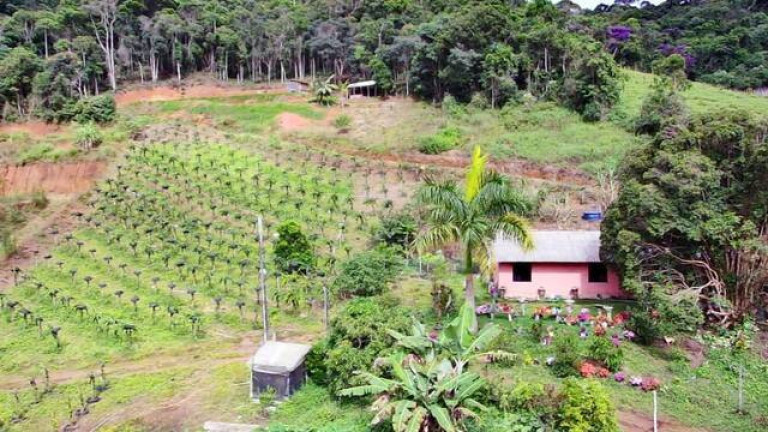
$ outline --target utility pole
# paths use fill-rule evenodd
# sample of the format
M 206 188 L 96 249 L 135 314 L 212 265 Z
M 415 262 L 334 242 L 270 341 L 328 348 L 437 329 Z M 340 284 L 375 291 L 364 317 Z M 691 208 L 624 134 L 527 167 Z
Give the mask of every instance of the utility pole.
M 259 260 L 260 264 L 259 277 L 259 281 L 262 304 L 263 338 L 266 343 L 269 339 L 269 323 L 267 299 L 266 284 L 265 252 L 263 232 L 263 223 L 262 218 L 260 215 L 257 219 L 259 243 Z
M 653 432 L 658 432 L 658 405 L 657 392 L 655 389 L 653 392 Z
M 745 413 L 744 408 L 743 385 L 744 377 L 744 368 L 742 364 L 739 368 L 738 394 L 738 411 L 741 415 Z

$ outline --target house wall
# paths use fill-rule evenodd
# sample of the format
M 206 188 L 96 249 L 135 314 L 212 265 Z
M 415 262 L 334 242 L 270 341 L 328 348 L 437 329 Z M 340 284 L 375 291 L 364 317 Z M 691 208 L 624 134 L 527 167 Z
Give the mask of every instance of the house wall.
M 510 298 L 538 298 L 538 289 L 543 288 L 546 292 L 546 297 L 560 296 L 569 299 L 572 288 L 578 288 L 579 298 L 596 298 L 599 294 L 602 298 L 617 297 L 626 297 L 621 289 L 618 274 L 613 270 L 608 268 L 608 283 L 588 283 L 588 263 L 532 263 L 531 282 L 513 282 L 513 263 L 499 263 L 497 277 L 498 286 L 505 289 L 505 297 Z

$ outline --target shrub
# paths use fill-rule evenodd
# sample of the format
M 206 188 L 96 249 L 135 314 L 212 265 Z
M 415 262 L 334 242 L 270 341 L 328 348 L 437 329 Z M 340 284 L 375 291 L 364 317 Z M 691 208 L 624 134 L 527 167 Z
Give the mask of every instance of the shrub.
M 329 342 L 328 338 L 323 338 L 313 344 L 305 359 L 305 365 L 308 372 L 311 376 L 314 382 L 323 385 L 327 385 L 328 379 L 327 370 L 325 366 L 325 362 L 329 348 Z
M 637 342 L 643 344 L 650 344 L 664 336 L 682 332 L 693 332 L 703 321 L 703 317 L 699 308 L 693 301 L 685 298 L 674 302 L 660 294 L 655 294 L 648 292 L 638 298 L 639 306 L 631 311 L 630 319 L 625 326 L 636 334 Z
M 3 229 L 0 233 L 0 257 L 6 257 L 11 256 L 16 253 L 17 249 L 17 244 L 11 232 L 7 229 Z
M 499 406 L 506 411 L 527 411 L 531 412 L 538 411 L 545 405 L 548 405 L 549 399 L 553 398 L 552 391 L 545 388 L 543 384 L 539 383 L 519 382 L 514 388 L 509 391 L 503 391 L 499 396 Z
M 496 101 L 495 105 L 497 108 L 512 105 L 516 105 L 522 103 L 523 94 L 519 90 L 516 83 L 512 78 L 505 77 L 500 79 L 498 84 L 498 88 L 496 92 Z M 490 91 L 487 91 L 488 95 L 490 99 Z
M 313 381 L 328 387 L 333 394 L 342 389 L 358 384 L 356 371 L 370 371 L 376 358 L 385 356 L 393 350 L 393 340 L 387 329 L 403 332 L 410 328 L 411 322 L 407 311 L 382 299 L 366 298 L 349 301 L 331 322 L 329 337 L 315 344 L 307 357 L 307 370 Z
M 277 393 L 275 387 L 269 387 L 263 391 L 259 395 L 259 402 L 262 413 L 262 415 L 267 415 L 269 412 L 269 408 L 272 406 L 276 399 Z
M 433 135 L 421 138 L 419 144 L 419 150 L 421 153 L 433 155 L 438 154 L 457 148 L 461 145 L 462 141 L 461 133 L 458 128 L 452 127 L 445 127 Z
M 90 150 L 97 147 L 103 143 L 103 135 L 93 122 L 89 122 L 78 126 L 75 131 L 75 141 L 78 146 L 85 150 Z
M 477 93 L 473 93 L 470 101 L 468 105 L 474 109 L 481 110 L 489 108 L 489 104 L 488 99 L 484 94 L 480 92 L 475 92 Z
M 477 419 L 469 421 L 467 427 L 467 432 L 537 432 L 547 430 L 544 423 L 536 414 L 525 412 L 518 413 L 508 412 L 500 412 L 493 410 L 484 414 Z
M 443 99 L 441 103 L 441 107 L 444 114 L 448 116 L 455 117 L 459 117 L 466 114 L 466 107 L 458 101 L 456 99 L 452 94 L 446 94 Z
M 20 152 L 17 158 L 18 162 L 23 165 L 34 162 L 38 161 L 43 160 L 49 155 L 54 152 L 55 149 L 53 145 L 49 143 L 40 143 L 33 146 L 26 148 Z
M 313 269 L 315 259 L 312 246 L 306 235 L 302 231 L 300 225 L 294 221 L 286 221 L 277 226 L 277 233 L 278 237 L 274 246 L 274 258 L 276 266 L 280 271 L 288 273 L 307 273 Z
M 573 378 L 565 379 L 561 393 L 562 403 L 558 412 L 556 421 L 558 430 L 565 430 L 573 432 L 619 432 L 614 408 L 606 390 L 599 382 L 592 380 L 584 380 Z
M 579 340 L 577 336 L 569 333 L 561 335 L 554 340 L 555 359 L 552 365 L 552 371 L 555 376 L 560 377 L 579 376 L 579 365 L 581 358 L 579 347 Z
M 375 249 L 355 255 L 341 265 L 339 274 L 333 282 L 332 289 L 342 297 L 347 298 L 353 296 L 373 296 L 383 293 L 390 283 L 394 282 L 395 278 L 403 266 L 403 258 L 392 248 L 379 247 Z
M 343 340 L 349 341 L 357 349 L 367 348 L 372 345 L 381 348 L 390 346 L 392 341 L 387 330 L 390 329 L 399 331 L 410 327 L 410 320 L 407 312 L 400 307 L 380 298 L 365 298 L 352 300 L 346 304 L 344 308 L 331 322 L 329 343 L 330 347 Z
M 543 325 L 541 321 L 534 321 L 531 326 L 529 333 L 533 341 L 538 343 L 541 342 L 546 330 Z
M 617 372 L 622 366 L 624 358 L 623 351 L 620 346 L 615 346 L 607 337 L 594 337 L 589 347 L 589 357 L 594 360 L 602 364 L 609 370 L 612 372 Z
M 74 120 L 79 123 L 93 122 L 100 123 L 106 123 L 111 122 L 115 119 L 116 108 L 114 96 L 110 94 L 104 94 L 96 96 L 82 98 L 77 101 L 73 109 L 74 113 Z
M 49 200 L 43 190 L 36 190 L 32 195 L 32 203 L 36 209 L 42 209 L 46 208 L 49 203 Z
M 508 130 L 513 131 L 523 129 L 556 127 L 570 115 L 568 111 L 563 109 L 552 102 L 541 102 L 528 105 L 505 104 L 500 112 L 501 124 Z
M 406 213 L 402 213 L 382 218 L 380 224 L 375 233 L 375 240 L 380 243 L 390 246 L 396 246 L 400 247 L 404 250 L 410 247 L 415 238 L 417 230 L 416 220 L 410 215 Z
M 345 114 L 341 114 L 335 118 L 333 123 L 335 127 L 341 131 L 345 131 L 349 130 L 352 121 L 350 116 Z

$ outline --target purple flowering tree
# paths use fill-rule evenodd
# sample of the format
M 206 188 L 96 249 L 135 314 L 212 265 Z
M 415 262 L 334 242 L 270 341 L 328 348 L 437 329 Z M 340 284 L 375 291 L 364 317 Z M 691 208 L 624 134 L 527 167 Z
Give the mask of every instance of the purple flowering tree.
M 631 37 L 632 33 L 632 29 L 627 26 L 617 25 L 608 27 L 607 32 L 608 38 L 620 42 L 625 42 Z
M 609 26 L 606 31 L 607 41 L 607 45 L 610 52 L 614 55 L 618 52 L 621 46 L 631 38 L 632 34 L 632 30 L 629 26 L 617 25 L 615 26 Z

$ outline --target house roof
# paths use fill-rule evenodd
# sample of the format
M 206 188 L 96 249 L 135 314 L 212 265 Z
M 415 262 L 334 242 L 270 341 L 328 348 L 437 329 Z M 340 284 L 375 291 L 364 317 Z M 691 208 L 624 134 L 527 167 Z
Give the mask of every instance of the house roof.
M 353 83 L 348 85 L 348 89 L 349 89 L 374 86 L 376 85 L 376 81 L 372 80 L 367 80 L 369 81 L 364 81 Z
M 301 364 L 311 348 L 309 345 L 272 341 L 267 341 L 261 345 L 253 357 L 251 362 L 253 370 L 258 372 L 275 373 L 284 373 L 293 371 Z
M 599 252 L 600 248 L 600 231 L 532 231 L 534 249 L 530 251 L 524 251 L 517 242 L 498 236 L 494 243 L 493 248 L 496 262 L 532 262 L 569 263 L 600 262 Z

